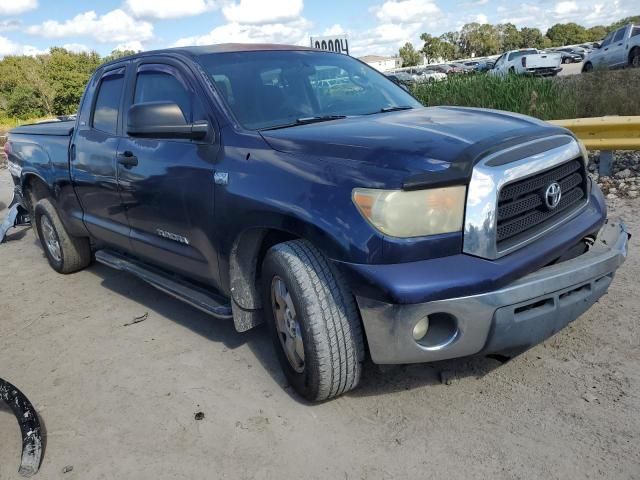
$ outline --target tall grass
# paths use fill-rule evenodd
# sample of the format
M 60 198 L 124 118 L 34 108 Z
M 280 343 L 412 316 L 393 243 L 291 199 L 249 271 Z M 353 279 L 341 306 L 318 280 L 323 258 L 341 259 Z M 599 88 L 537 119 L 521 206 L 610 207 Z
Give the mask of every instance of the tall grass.
M 614 115 L 640 115 L 640 70 L 624 70 L 622 71 L 601 71 L 567 77 L 545 78 L 524 77 L 511 75 L 503 79 L 487 75 L 475 75 L 451 77 L 446 81 L 430 84 L 422 84 L 415 87 L 413 93 L 426 106 L 447 105 L 493 108 L 525 114 L 545 120 Z

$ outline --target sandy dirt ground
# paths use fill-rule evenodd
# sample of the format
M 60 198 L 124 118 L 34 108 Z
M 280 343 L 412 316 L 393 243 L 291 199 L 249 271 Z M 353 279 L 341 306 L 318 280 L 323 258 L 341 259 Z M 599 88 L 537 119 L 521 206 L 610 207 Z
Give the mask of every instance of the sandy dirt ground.
M 0 248 L 0 376 L 20 387 L 36 406 L 46 426 L 46 449 L 39 479 L 320 479 L 471 478 L 516 479 L 640 478 L 640 330 L 637 323 L 640 316 L 640 251 L 632 238 L 630 257 L 615 279 L 611 291 L 594 308 L 555 337 L 504 364 L 491 358 L 477 358 L 432 364 L 380 368 L 369 363 L 359 390 L 318 406 L 302 403 L 288 388 L 263 328 L 238 335 L 230 322 L 217 321 L 157 291 L 134 278 L 99 265 L 66 277 L 51 271 L 30 229 L 13 230 Z M 9 412 L 0 410 L 0 480 L 17 478 L 20 440 L 16 421 Z M 610 213 L 625 216 L 636 239 L 640 237 L 640 202 L 617 201 Z M 7 170 L 0 170 L 0 215 L 4 216 L 11 192 Z M 442 370 L 455 377 L 449 386 L 439 381 Z M 127 327 L 123 325 L 146 313 L 147 320 Z M 204 418 L 196 420 L 195 413 L 204 412 Z

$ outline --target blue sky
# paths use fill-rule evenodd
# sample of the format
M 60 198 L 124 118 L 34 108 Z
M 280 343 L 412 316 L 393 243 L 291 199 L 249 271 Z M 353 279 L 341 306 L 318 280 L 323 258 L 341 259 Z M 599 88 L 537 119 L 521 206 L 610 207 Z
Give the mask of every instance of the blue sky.
M 534 26 L 544 30 L 555 23 L 573 21 L 586 25 L 607 24 L 626 16 L 640 14 L 640 0 L 544 0 L 536 1 L 506 0 L 231 0 L 108 0 L 94 1 L 50 0 L 0 0 L 0 57 L 11 54 L 32 54 L 46 51 L 50 46 L 64 46 L 73 50 L 95 50 L 104 55 L 116 48 L 143 50 L 190 44 L 207 44 L 233 41 L 308 44 L 310 35 L 348 33 L 353 55 L 394 54 L 405 41 L 412 41 L 418 46 L 421 32 L 436 34 L 458 29 L 465 23 L 473 21 L 496 23 L 512 22 L 519 26 Z

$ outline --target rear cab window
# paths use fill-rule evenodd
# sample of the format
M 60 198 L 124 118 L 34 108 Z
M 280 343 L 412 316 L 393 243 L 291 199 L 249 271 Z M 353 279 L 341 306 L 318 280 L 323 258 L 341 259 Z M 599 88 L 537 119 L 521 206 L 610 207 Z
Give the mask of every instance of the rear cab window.
M 115 135 L 117 132 L 119 112 L 124 84 L 124 69 L 119 69 L 105 73 L 102 77 L 97 92 L 92 117 L 91 126 L 96 129 L 109 134 Z
M 532 49 L 530 50 L 525 50 L 521 51 L 513 52 L 509 55 L 509 61 L 513 60 L 520 57 L 527 55 L 536 54 L 538 53 L 537 50 Z
M 629 36 L 634 37 L 640 35 L 640 26 L 634 26 L 633 28 L 632 26 L 631 35 Z
M 622 41 L 625 35 L 626 29 L 626 27 L 619 29 L 615 34 L 614 40 L 613 38 L 614 43 L 617 42 Z

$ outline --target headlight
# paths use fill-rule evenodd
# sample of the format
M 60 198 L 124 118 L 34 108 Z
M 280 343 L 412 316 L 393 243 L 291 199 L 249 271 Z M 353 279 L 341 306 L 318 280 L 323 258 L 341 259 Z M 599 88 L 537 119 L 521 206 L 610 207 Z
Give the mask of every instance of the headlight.
M 361 213 L 376 229 L 387 235 L 406 238 L 454 232 L 461 231 L 463 219 L 466 190 L 465 186 L 447 187 L 412 191 L 392 190 L 385 190 L 358 188 L 353 190 L 353 200 Z

